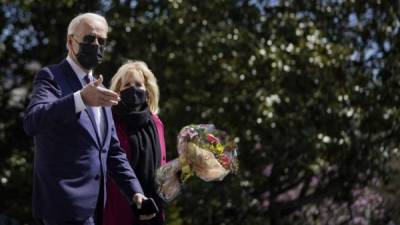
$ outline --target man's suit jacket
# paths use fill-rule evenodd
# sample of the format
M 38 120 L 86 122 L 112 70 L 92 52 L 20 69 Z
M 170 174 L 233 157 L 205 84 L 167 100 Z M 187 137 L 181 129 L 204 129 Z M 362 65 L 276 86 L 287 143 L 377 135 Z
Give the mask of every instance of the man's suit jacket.
M 64 60 L 60 64 L 48 66 L 39 71 L 34 81 L 31 101 L 27 108 L 24 120 L 24 128 L 27 134 L 34 136 L 35 152 L 33 182 L 33 216 L 37 218 L 50 219 L 59 221 L 68 220 L 82 220 L 93 216 L 98 198 L 99 192 L 100 184 L 105 184 L 107 173 L 111 175 L 126 196 L 130 199 L 136 193 L 143 193 L 139 183 L 127 160 L 125 153 L 120 147 L 112 117 L 111 109 L 107 106 L 101 109 L 105 124 L 104 138 L 99 138 L 92 110 L 86 109 L 82 112 L 76 113 L 73 93 L 83 88 L 80 81 L 68 62 Z

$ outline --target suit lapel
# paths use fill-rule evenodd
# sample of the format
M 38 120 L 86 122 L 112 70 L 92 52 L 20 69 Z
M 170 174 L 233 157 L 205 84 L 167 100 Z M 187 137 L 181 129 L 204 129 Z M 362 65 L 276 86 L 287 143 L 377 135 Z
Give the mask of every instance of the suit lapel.
M 89 117 L 91 122 L 92 126 L 93 129 L 91 129 L 92 133 L 92 136 L 96 142 L 99 148 L 100 146 L 101 148 L 101 141 L 100 135 L 98 130 L 97 132 L 97 127 L 94 116 L 93 110 L 89 107 L 88 106 L 85 110 Z
M 107 113 L 107 109 L 105 107 L 101 107 L 104 120 L 103 119 L 104 125 L 104 132 L 103 141 L 101 146 L 104 147 L 105 144 L 110 142 L 109 141 L 111 136 L 110 127 L 111 121 L 112 119 L 110 114 L 112 113 Z
M 61 64 L 63 68 L 62 70 L 66 72 L 66 79 L 68 83 L 72 89 L 72 93 L 82 89 L 83 87 L 77 76 L 67 61 L 68 60 L 64 60 Z M 83 111 L 85 111 L 90 120 L 91 124 L 89 126 L 85 124 L 83 127 L 87 130 L 98 147 L 100 147 L 100 140 L 99 135 L 97 131 L 96 124 L 94 117 L 93 111 L 88 107 Z

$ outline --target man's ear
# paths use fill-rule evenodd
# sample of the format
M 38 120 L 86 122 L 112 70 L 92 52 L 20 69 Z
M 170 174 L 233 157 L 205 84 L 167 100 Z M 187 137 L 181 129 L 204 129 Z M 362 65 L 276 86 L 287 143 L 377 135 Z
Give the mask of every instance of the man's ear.
M 70 46 L 72 43 L 71 44 L 72 41 L 69 35 L 67 35 L 66 40 L 66 49 L 69 50 Z

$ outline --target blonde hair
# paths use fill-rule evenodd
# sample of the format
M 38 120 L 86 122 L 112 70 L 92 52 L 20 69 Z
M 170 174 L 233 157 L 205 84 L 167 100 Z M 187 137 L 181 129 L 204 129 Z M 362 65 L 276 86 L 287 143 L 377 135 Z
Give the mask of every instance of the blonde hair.
M 150 111 L 155 114 L 159 113 L 159 108 L 158 104 L 159 100 L 159 89 L 156 78 L 153 73 L 148 67 L 146 63 L 142 61 L 128 61 L 120 67 L 114 76 L 112 77 L 111 82 L 110 89 L 118 93 L 120 92 L 123 80 L 128 76 L 134 76 L 135 72 L 143 76 L 144 80 L 144 84 L 146 88 L 148 95 L 148 103 Z

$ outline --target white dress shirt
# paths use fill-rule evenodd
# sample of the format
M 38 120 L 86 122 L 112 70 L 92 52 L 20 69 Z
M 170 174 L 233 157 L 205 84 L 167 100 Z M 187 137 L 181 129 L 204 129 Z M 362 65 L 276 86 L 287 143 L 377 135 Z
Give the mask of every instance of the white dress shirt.
M 90 107 L 91 107 L 94 115 L 97 128 L 97 131 L 100 131 L 100 138 L 103 138 L 104 132 L 104 121 L 102 119 L 101 107 L 88 106 Z M 86 75 L 87 75 L 85 71 L 83 71 L 68 55 L 66 59 L 70 65 L 77 76 L 83 87 L 87 84 L 86 83 L 84 79 Z M 83 101 L 82 98 L 81 94 L 81 90 L 74 92 L 75 111 L 76 113 L 80 112 L 84 110 L 88 107 Z M 92 70 L 90 70 L 88 74 L 91 81 L 95 80 L 92 74 Z

